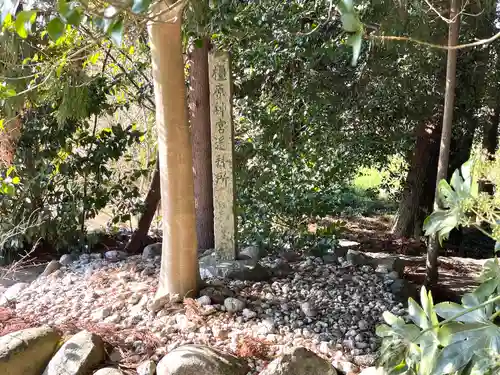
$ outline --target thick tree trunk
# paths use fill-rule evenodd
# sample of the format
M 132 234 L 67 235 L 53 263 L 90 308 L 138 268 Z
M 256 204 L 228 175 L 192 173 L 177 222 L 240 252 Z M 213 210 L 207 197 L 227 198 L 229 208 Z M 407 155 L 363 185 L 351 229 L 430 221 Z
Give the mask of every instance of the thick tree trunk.
M 163 12 L 160 20 L 149 24 L 156 110 L 156 119 L 160 168 L 161 202 L 163 229 L 162 257 L 159 284 L 156 296 L 158 298 L 168 295 L 182 298 L 196 293 L 198 285 L 198 268 L 193 171 L 191 138 L 188 119 L 181 30 L 183 3 L 178 3 L 169 10 L 167 3 L 159 2 L 155 10 L 159 13 Z
M 160 176 L 159 161 L 157 157 L 156 165 L 155 169 L 144 204 L 145 208 L 139 220 L 137 228 L 132 235 L 125 249 L 126 252 L 131 253 L 135 253 L 141 250 L 145 246 L 147 245 L 146 240 L 147 235 L 161 198 L 160 187 Z
M 439 158 L 437 172 L 436 187 L 440 180 L 446 179 L 449 165 L 450 144 L 451 140 L 454 103 L 455 96 L 456 74 L 457 50 L 448 50 L 447 59 L 445 99 Z M 426 266 L 427 270 L 425 284 L 428 285 L 434 285 L 438 279 L 438 255 L 440 247 L 437 235 L 434 235 L 429 238 L 427 253 L 427 259 Z M 457 15 L 459 4 L 459 0 L 451 0 L 450 9 L 450 19 L 456 18 L 454 22 L 450 23 L 449 30 L 448 46 L 453 46 L 457 44 L 458 40 L 460 20 Z M 440 204 L 438 195 L 436 190 L 434 201 L 434 208 L 438 208 Z
M 211 145 L 210 110 L 210 98 L 208 60 L 209 42 L 207 37 L 202 40 L 202 47 L 198 49 L 195 45 L 191 53 L 190 84 L 191 90 L 189 94 L 191 133 L 192 131 L 194 186 L 196 217 L 196 227 L 198 246 L 199 250 L 214 248 L 214 224 L 213 201 Z
M 423 221 L 432 208 L 432 199 L 435 187 L 436 171 L 439 147 L 440 126 L 436 117 L 429 121 L 421 124 L 417 129 L 415 149 L 411 158 L 410 168 L 407 175 L 405 186 L 399 206 L 398 213 L 393 228 L 394 235 L 408 238 L 412 237 L 418 239 L 422 234 L 422 227 Z

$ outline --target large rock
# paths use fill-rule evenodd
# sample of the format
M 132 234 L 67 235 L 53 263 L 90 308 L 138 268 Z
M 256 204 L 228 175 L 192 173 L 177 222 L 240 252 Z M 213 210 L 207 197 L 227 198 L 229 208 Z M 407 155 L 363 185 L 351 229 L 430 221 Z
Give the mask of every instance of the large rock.
M 294 348 L 287 353 L 271 362 L 259 375 L 337 375 L 337 371 L 335 369 L 329 362 L 303 347 L 297 347 L 299 348 Z
M 238 258 L 238 259 L 242 260 L 249 259 L 259 260 L 261 257 L 261 250 L 256 246 L 247 246 L 239 251 Z
M 106 251 L 104 254 L 105 259 L 112 262 L 118 262 L 118 261 L 126 259 L 128 255 L 126 252 L 118 250 L 109 250 L 111 251 Z
M 0 306 L 4 306 L 10 303 L 15 303 L 23 290 L 29 286 L 29 284 L 27 283 L 17 283 L 7 288 L 7 289 L 0 298 Z
M 376 257 L 374 253 L 373 255 L 369 256 L 369 263 L 375 268 L 376 272 L 387 273 L 396 272 L 400 278 L 403 276 L 406 263 L 404 260 L 396 256 L 382 256 L 378 253 Z
M 245 375 L 250 370 L 246 362 L 232 355 L 224 353 L 210 347 L 198 345 L 185 345 L 170 352 L 159 361 L 156 371 L 158 375 Z
M 106 368 L 102 368 L 95 372 L 93 375 L 123 375 L 122 371 L 119 369 L 111 367 L 104 367 Z
M 42 276 L 47 276 L 51 274 L 62 267 L 60 262 L 56 260 L 52 260 L 52 261 L 48 263 L 45 269 L 41 275 Z
M 212 252 L 212 254 L 204 256 L 199 259 L 200 275 L 202 279 L 207 279 L 219 277 L 240 280 L 261 281 L 268 280 L 271 276 L 270 270 L 257 263 L 257 259 L 248 259 L 232 261 L 225 261 L 217 259 L 216 254 Z
M 65 342 L 50 361 L 42 375 L 87 375 L 103 361 L 105 357 L 104 344 L 101 338 L 95 334 L 85 331 L 81 331 Z
M 142 258 L 145 260 L 149 259 L 153 259 L 157 256 L 161 256 L 162 250 L 162 243 L 160 242 L 148 245 L 143 249 Z
M 63 255 L 62 255 L 59 261 L 60 264 L 64 266 L 67 266 L 73 262 L 73 257 L 69 254 L 65 254 Z
M 362 252 L 355 250 L 353 250 L 349 249 L 346 255 L 346 260 L 353 265 L 364 265 L 368 263 L 369 259 Z
M 50 328 L 46 327 L 40 327 L 36 328 L 31 328 L 11 333 L 0 338 L 0 375 L 40 375 L 55 351 L 58 343 L 61 337 L 57 332 Z

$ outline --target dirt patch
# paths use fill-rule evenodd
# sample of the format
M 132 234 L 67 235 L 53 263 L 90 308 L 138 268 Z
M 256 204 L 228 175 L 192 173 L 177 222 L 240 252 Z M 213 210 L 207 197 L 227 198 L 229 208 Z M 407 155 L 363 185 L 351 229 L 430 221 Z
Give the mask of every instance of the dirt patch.
M 477 278 L 480 274 L 483 265 L 486 260 L 492 257 L 493 241 L 474 230 L 467 229 L 444 244 L 439 261 L 439 281 L 437 286 L 432 289 L 435 301 L 447 300 L 456 301 L 465 293 L 472 291 L 477 285 Z M 346 223 L 346 232 L 342 234 L 343 237 L 360 243 L 359 249 L 366 252 L 397 254 L 407 262 L 405 269 L 404 277 L 417 285 L 422 285 L 425 277 L 426 269 L 426 247 L 425 237 L 418 240 L 395 237 L 391 232 L 393 216 L 389 215 L 371 217 L 358 217 L 345 219 Z

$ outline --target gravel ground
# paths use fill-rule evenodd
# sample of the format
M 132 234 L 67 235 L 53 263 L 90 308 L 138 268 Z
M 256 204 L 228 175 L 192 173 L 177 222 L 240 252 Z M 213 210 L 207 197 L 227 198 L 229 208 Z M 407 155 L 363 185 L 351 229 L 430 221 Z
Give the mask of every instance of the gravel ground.
M 69 263 L 47 276 L 40 277 L 22 291 L 15 304 L 16 314 L 34 316 L 42 323 L 61 324 L 74 319 L 89 323 L 111 323 L 123 328 L 138 328 L 150 330 L 158 337 L 167 352 L 178 346 L 189 343 L 207 344 L 231 352 L 237 352 L 238 342 L 245 337 L 252 337 L 269 342 L 269 354 L 273 357 L 289 346 L 304 346 L 331 360 L 336 367 L 347 372 L 355 372 L 357 366 L 364 367 L 372 364 L 379 342 L 374 333 L 383 311 L 388 310 L 398 315 L 405 315 L 403 305 L 397 302 L 389 288 L 392 281 L 387 274 L 377 274 L 371 266 L 354 266 L 341 260 L 334 264 L 325 264 L 321 258 L 308 257 L 289 264 L 292 272 L 282 279 L 274 278 L 267 282 L 233 281 L 214 279 L 208 281 L 196 303 L 166 305 L 162 308 L 154 305 L 153 301 L 160 267 L 160 258 L 144 259 L 140 256 L 133 256 L 114 262 L 102 259 L 100 254 L 81 255 L 79 260 Z M 262 360 L 249 360 L 254 372 L 261 370 L 266 362 Z M 138 354 L 145 351 L 144 343 L 138 340 L 132 343 Z M 265 258 L 261 261 L 265 266 L 284 259 Z

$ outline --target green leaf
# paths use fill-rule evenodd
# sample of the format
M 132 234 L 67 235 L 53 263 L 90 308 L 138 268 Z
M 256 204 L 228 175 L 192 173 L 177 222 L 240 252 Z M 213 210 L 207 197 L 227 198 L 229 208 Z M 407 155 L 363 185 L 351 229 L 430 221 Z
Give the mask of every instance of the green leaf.
M 0 10 L 0 26 L 3 25 L 8 16 L 11 15 L 15 14 L 16 11 L 19 5 L 19 0 L 2 0 Z
M 380 337 L 388 337 L 393 335 L 394 333 L 394 331 L 387 325 L 383 324 L 376 326 L 376 335 Z
M 362 28 L 362 24 L 360 22 L 358 18 L 355 13 L 350 12 L 346 12 L 348 13 L 343 13 L 341 16 L 342 27 L 344 31 L 352 33 L 357 32 Z
M 64 35 L 65 29 L 65 25 L 60 18 L 54 18 L 48 23 L 47 28 L 48 33 L 50 38 L 54 41 L 56 41 Z
M 421 303 L 422 307 L 430 321 L 431 326 L 436 326 L 438 323 L 438 318 L 436 313 L 434 310 L 434 305 L 432 296 L 431 292 L 426 290 L 425 286 L 424 285 L 421 289 L 420 295 Z
M 74 26 L 78 26 L 81 21 L 83 16 L 83 12 L 76 2 L 63 0 L 59 0 L 58 5 L 58 10 L 61 16 L 62 20 L 66 23 Z
M 352 46 L 353 50 L 353 55 L 351 63 L 352 67 L 356 65 L 360 55 L 362 44 L 362 33 L 363 35 L 362 29 L 360 30 L 354 34 L 350 35 L 347 41 L 348 45 Z
M 454 374 L 465 366 L 471 359 L 475 352 L 470 348 L 475 346 L 477 340 L 469 340 L 472 342 L 466 341 L 462 341 L 454 343 L 443 348 L 440 352 L 436 360 L 436 364 L 432 373 L 434 375 Z
M 12 184 L 16 185 L 20 183 L 20 178 L 16 176 L 16 178 L 15 176 L 12 180 Z
M 388 311 L 385 311 L 382 315 L 385 322 L 391 326 L 393 326 L 397 325 L 401 326 L 405 324 L 403 319 L 401 317 L 397 317 L 397 316 Z
M 36 18 L 36 11 L 31 10 L 29 11 L 23 11 L 19 12 L 16 16 L 15 24 L 15 28 L 18 35 L 22 38 L 27 38 L 28 34 L 31 33 L 31 25 L 35 22 Z
M 151 4 L 151 0 L 134 0 L 133 3 L 133 4 L 131 9 L 133 13 L 137 14 L 142 13 L 148 10 L 148 9 Z
M 116 21 L 115 21 L 111 27 L 110 26 L 109 33 L 110 37 L 113 42 L 114 43 L 119 46 L 122 44 L 123 30 L 123 21 L 124 20 L 120 19 Z
M 418 326 L 423 329 L 426 329 L 430 327 L 429 320 L 428 322 L 427 316 L 424 311 L 413 298 L 410 297 L 408 300 L 408 311 L 410 319 Z
M 434 309 L 438 315 L 445 319 L 449 319 L 462 312 L 466 309 L 463 306 L 452 302 L 444 302 L 436 305 Z M 483 320 L 481 314 L 476 310 L 456 318 L 457 321 L 462 322 L 477 322 Z

